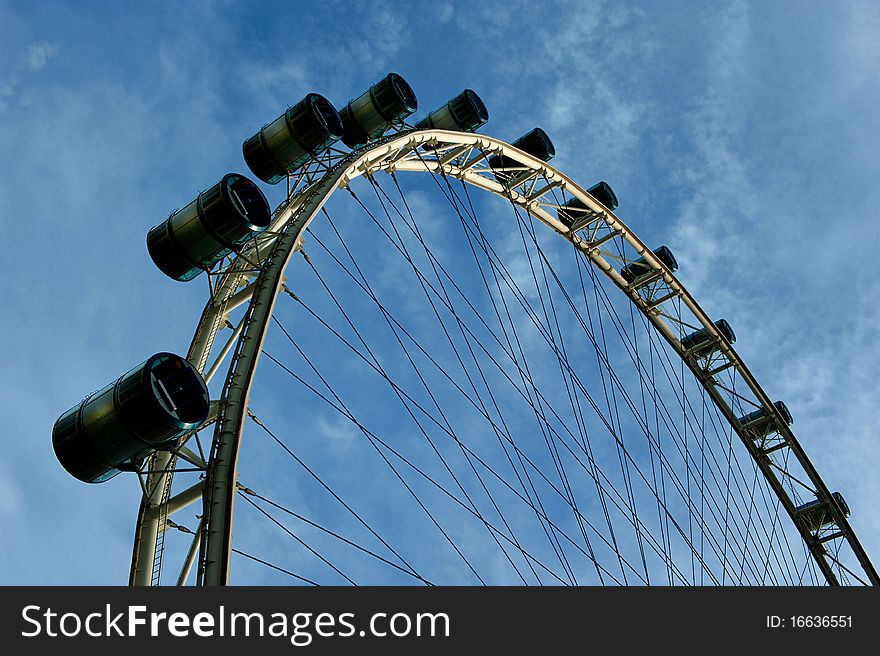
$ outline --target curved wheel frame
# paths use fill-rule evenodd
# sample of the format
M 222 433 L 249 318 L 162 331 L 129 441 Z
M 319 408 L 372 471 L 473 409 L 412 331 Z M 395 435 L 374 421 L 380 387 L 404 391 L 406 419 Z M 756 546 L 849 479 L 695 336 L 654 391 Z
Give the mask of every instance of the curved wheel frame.
M 563 172 L 498 139 L 482 135 L 438 130 L 409 130 L 380 139 L 352 153 L 331 149 L 288 181 L 289 198 L 276 210 L 269 230 L 242 249 L 218 272 L 207 274 L 212 289 L 187 357 L 209 380 L 232 354 L 221 398 L 212 405 L 212 414 L 200 430 L 215 425 L 212 445 L 207 459 L 186 447 L 186 438 L 172 451 L 155 453 L 141 478 L 144 492 L 137 521 L 130 579 L 132 585 L 158 584 L 166 529 L 176 526 L 169 515 L 202 498 L 205 508 L 177 582 L 184 584 L 197 561 L 199 584 L 222 585 L 229 584 L 234 504 L 237 487 L 237 464 L 243 428 L 248 412 L 248 395 L 277 297 L 284 288 L 284 273 L 291 256 L 301 245 L 303 232 L 335 191 L 346 188 L 354 178 L 379 172 L 407 171 L 441 173 L 511 200 L 575 246 L 637 306 L 676 351 L 722 412 L 778 497 L 829 584 L 839 585 L 835 567 L 864 584 L 880 585 L 878 575 L 847 520 L 791 430 L 737 353 L 686 289 L 623 222 Z M 817 529 L 798 519 L 797 504 L 787 488 L 813 494 L 827 506 L 833 522 Z M 772 434 L 757 434 L 742 426 L 726 398 L 729 394 L 755 409 L 762 408 L 774 422 Z M 179 458 L 206 473 L 203 480 L 173 497 L 169 493 Z M 704 328 L 717 345 L 709 358 L 682 349 L 680 333 Z M 557 219 L 556 189 L 577 197 L 587 209 L 568 227 Z M 650 271 L 629 283 L 618 273 L 620 266 L 642 257 Z M 490 155 L 505 155 L 509 179 L 502 185 L 487 164 Z M 226 325 L 234 330 L 210 367 L 209 360 L 218 332 Z M 854 573 L 836 555 L 846 545 L 863 570 Z M 663 307 L 678 298 L 690 314 L 686 321 Z M 739 382 L 736 393 L 723 384 L 717 374 L 730 371 Z M 228 323 L 229 312 L 248 303 L 238 327 Z M 613 241 L 624 244 L 631 256 L 623 258 L 609 248 Z M 838 549 L 827 549 L 828 543 L 837 543 Z

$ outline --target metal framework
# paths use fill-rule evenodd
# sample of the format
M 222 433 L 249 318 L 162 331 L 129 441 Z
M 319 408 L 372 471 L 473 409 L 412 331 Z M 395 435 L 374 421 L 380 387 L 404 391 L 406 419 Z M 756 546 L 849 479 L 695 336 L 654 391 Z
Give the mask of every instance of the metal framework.
M 198 562 L 197 583 L 207 585 L 229 584 L 234 504 L 238 489 L 237 466 L 243 429 L 248 413 L 248 396 L 276 299 L 285 286 L 285 269 L 293 253 L 300 248 L 304 231 L 334 192 L 347 187 L 355 177 L 398 171 L 441 173 L 512 201 L 570 242 L 625 294 L 672 346 L 721 411 L 773 489 L 829 584 L 838 585 L 841 571 L 862 585 L 880 585 L 875 569 L 848 522 L 790 428 L 735 350 L 676 277 L 657 259 L 649 248 L 618 218 L 564 173 L 500 140 L 483 135 L 437 130 L 402 130 L 350 153 L 331 149 L 288 180 L 288 199 L 275 211 L 271 228 L 208 274 L 210 293 L 187 357 L 209 380 L 229 361 L 223 391 L 205 424 L 171 451 L 156 452 L 140 476 L 144 493 L 138 514 L 130 577 L 131 585 L 155 585 L 159 582 L 166 529 L 179 527 L 169 517 L 179 510 L 202 499 L 204 510 L 176 583 L 184 585 Z M 824 502 L 831 519 L 818 526 L 797 514 L 801 493 Z M 570 227 L 557 220 L 558 192 L 564 190 L 584 205 Z M 759 426 L 741 425 L 728 397 L 749 408 L 762 409 L 770 419 Z M 170 496 L 175 471 L 203 471 L 203 479 L 177 495 Z M 681 334 L 703 328 L 712 348 L 682 348 Z M 619 268 L 642 257 L 647 271 L 630 282 L 619 275 Z M 505 156 L 503 183 L 486 161 L 493 155 Z M 209 454 L 204 452 L 196 434 L 214 426 Z M 847 548 L 862 571 L 849 568 L 838 554 Z M 216 336 L 225 326 L 232 330 L 227 342 L 215 349 Z M 237 326 L 229 322 L 230 312 L 248 304 Z M 686 310 L 686 316 L 670 310 L 673 299 Z M 723 372 L 737 383 L 730 388 L 718 375 Z M 186 446 L 195 435 L 199 453 Z

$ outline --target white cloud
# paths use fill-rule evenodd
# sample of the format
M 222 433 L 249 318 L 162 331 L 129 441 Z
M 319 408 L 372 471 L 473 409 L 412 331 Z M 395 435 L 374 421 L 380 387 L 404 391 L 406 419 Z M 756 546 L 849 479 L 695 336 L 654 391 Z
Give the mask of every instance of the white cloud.
M 22 88 L 26 88 L 33 75 L 43 69 L 58 48 L 46 42 L 41 41 L 30 44 L 26 50 L 19 58 L 17 66 L 8 72 L 8 76 L 0 88 L 0 111 L 8 110 L 13 99 L 21 94 Z
M 454 8 L 451 2 L 439 2 L 433 4 L 437 13 L 437 17 L 440 22 L 445 23 L 449 22 L 453 18 L 454 12 Z
M 344 451 L 351 447 L 354 441 L 363 435 L 358 428 L 347 418 L 338 414 L 330 417 L 323 415 L 317 418 L 316 424 L 316 428 L 320 435 L 329 441 L 334 449 Z
M 874 84 L 880 67 L 880 8 L 876 3 L 861 1 L 848 6 L 850 10 L 845 19 L 846 23 L 845 36 L 842 44 L 849 69 L 849 78 L 856 84 Z
M 23 496 L 20 487 L 12 477 L 7 472 L 0 470 L 0 518 L 7 519 L 17 517 L 21 512 L 23 507 L 22 502 Z
M 30 44 L 24 56 L 23 61 L 24 68 L 32 72 L 39 71 L 47 64 L 49 60 L 57 51 L 58 48 L 45 42 L 39 42 Z

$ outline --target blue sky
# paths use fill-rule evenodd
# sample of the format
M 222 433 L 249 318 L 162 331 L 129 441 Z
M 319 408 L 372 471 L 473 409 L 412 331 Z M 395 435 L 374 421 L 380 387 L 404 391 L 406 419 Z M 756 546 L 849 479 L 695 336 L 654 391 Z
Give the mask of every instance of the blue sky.
M 730 319 L 737 333 L 737 349 L 771 396 L 785 400 L 795 417 L 794 430 L 828 485 L 843 492 L 853 511 L 852 524 L 876 563 L 880 549 L 876 371 L 880 368 L 877 266 L 879 190 L 880 6 L 869 2 L 698 3 L 516 2 L 233 3 L 0 2 L 0 238 L 6 247 L 0 262 L 6 361 L 0 372 L 4 400 L 0 423 L 4 452 L 0 465 L 0 580 L 4 583 L 125 583 L 139 489 L 134 480 L 122 476 L 102 486 L 80 485 L 58 466 L 50 445 L 51 426 L 61 412 L 157 350 L 185 352 L 204 301 L 204 279 L 182 286 L 156 271 L 144 247 L 145 231 L 228 171 L 244 171 L 240 142 L 310 90 L 322 93 L 339 107 L 389 71 L 401 73 L 418 93 L 421 115 L 467 86 L 479 91 L 492 116 L 483 132 L 510 140 L 539 124 L 553 137 L 558 155 L 553 164 L 587 186 L 597 179 L 609 180 L 621 201 L 619 215 L 649 244 L 668 243 L 678 256 L 679 277 L 712 316 Z M 273 206 L 282 200 L 282 189 L 264 187 Z

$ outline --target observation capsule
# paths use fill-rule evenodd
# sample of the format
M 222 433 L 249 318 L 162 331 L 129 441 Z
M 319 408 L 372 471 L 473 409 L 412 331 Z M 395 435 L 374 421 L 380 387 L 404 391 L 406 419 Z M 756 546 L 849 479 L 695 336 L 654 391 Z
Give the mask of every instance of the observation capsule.
M 828 502 L 817 499 L 800 506 L 796 509 L 796 516 L 808 530 L 816 531 L 823 527 L 830 525 L 834 523 L 834 519 L 831 513 Z M 843 516 L 850 517 L 850 510 L 842 495 L 838 492 L 834 492 L 831 496 Z
M 396 73 L 389 73 L 386 77 L 375 84 L 359 97 L 351 101 L 339 112 L 344 132 L 342 140 L 348 147 L 354 149 L 380 136 L 394 124 L 398 123 L 417 110 L 417 99 L 412 89 L 402 76 Z
M 604 181 L 600 181 L 589 189 L 587 190 L 594 198 L 611 211 L 614 211 L 618 206 L 618 200 L 615 193 L 608 183 Z
M 765 424 L 770 424 L 773 420 L 773 416 L 768 413 L 764 408 L 760 408 L 737 419 L 743 428 L 758 429 L 763 429 Z M 793 417 L 785 404 L 781 400 L 772 404 L 779 412 L 787 425 L 793 424 Z
M 543 129 L 537 127 L 512 142 L 511 145 L 543 161 L 549 161 L 555 154 L 555 148 L 549 137 Z M 489 160 L 489 165 L 493 168 L 503 168 L 506 166 L 516 166 L 515 162 L 502 155 L 493 155 Z
M 557 218 L 564 224 L 570 228 L 577 220 L 592 212 L 585 203 L 574 197 L 565 203 L 557 212 Z M 594 198 L 607 208 L 612 211 L 618 207 L 618 203 L 616 195 L 608 183 L 604 181 L 600 181 L 592 186 L 586 191 Z
M 479 96 L 472 89 L 465 89 L 464 91 L 450 100 L 445 104 L 415 124 L 416 129 L 437 129 L 468 132 L 474 132 L 488 122 L 489 117 L 487 108 Z
M 705 327 L 682 338 L 681 343 L 682 350 L 687 351 L 691 351 L 691 354 L 697 357 L 707 356 L 718 350 L 718 344 Z M 724 318 L 714 322 L 716 328 L 727 340 L 731 344 L 735 343 L 736 339 L 735 335 L 729 323 Z
M 175 212 L 165 221 L 151 229 L 147 236 L 147 246 L 151 257 L 158 268 L 169 277 L 179 281 L 189 281 L 205 270 L 210 270 L 219 260 L 269 226 L 271 217 L 270 207 L 262 191 L 250 179 L 235 173 L 228 173 L 216 184 L 202 193 L 185 207 Z
M 620 274 L 626 282 L 631 283 L 638 278 L 654 270 L 647 264 L 644 256 L 621 268 Z M 664 245 L 652 251 L 656 258 L 668 268 L 672 272 L 676 271 L 678 267 L 677 262 L 672 252 L 667 246 Z
M 548 135 L 541 128 L 537 127 L 513 141 L 511 145 L 543 161 L 549 161 L 555 154 L 555 149 Z M 487 162 L 488 166 L 494 169 L 502 169 L 521 166 L 518 162 L 504 155 L 492 155 Z M 518 172 L 500 171 L 495 170 L 495 176 L 501 182 L 506 182 L 518 175 Z
M 113 382 L 64 413 L 55 423 L 52 436 L 55 453 L 62 466 L 77 479 L 90 483 L 103 482 L 131 467 L 154 451 L 171 445 L 179 438 L 200 425 L 208 416 L 210 403 L 207 388 L 199 372 L 183 357 L 163 352 L 154 355 Z
M 327 99 L 316 93 L 310 93 L 302 100 L 244 142 L 242 146 L 244 158 L 249 168 L 258 178 L 270 184 L 275 184 L 329 147 L 343 136 L 344 131 L 341 119 L 337 111 Z

